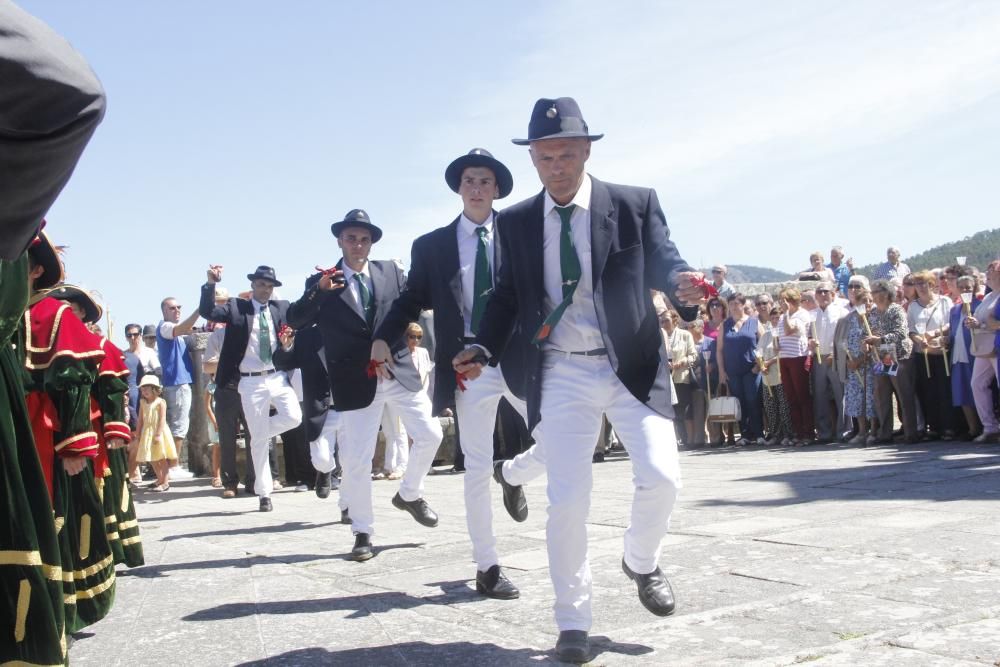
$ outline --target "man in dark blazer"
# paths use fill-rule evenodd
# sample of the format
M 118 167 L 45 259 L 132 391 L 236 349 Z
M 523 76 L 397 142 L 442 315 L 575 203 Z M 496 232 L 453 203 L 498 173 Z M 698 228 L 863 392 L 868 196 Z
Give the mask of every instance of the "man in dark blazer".
M 528 515 L 521 484 L 544 473 L 544 458 L 538 445 L 508 464 L 506 479 L 500 460 L 493 464 L 493 436 L 498 404 L 504 397 L 525 416 L 523 359 L 527 338 L 516 326 L 501 359 L 498 355 L 475 383 L 460 391 L 451 362 L 455 355 L 472 343 L 494 283 L 495 272 L 502 260 L 496 251 L 499 231 L 494 226 L 493 200 L 509 195 L 514 184 L 509 169 L 484 149 L 477 148 L 451 162 L 444 173 L 448 186 L 462 197 L 463 211 L 454 221 L 415 240 L 406 287 L 376 332 L 371 358 L 392 367 L 388 341 L 397 339 L 425 309 L 433 309 L 436 341 L 435 364 L 434 415 L 455 405 L 467 472 L 464 481 L 467 524 L 477 568 L 477 591 L 491 598 L 514 599 L 520 593 L 500 569 L 493 526 L 489 484 L 492 472 L 504 487 L 505 506 L 515 519 L 522 522 Z
M 530 155 L 545 189 L 537 195 L 502 211 L 497 219 L 504 262 L 475 340 L 481 354 L 501 355 L 517 321 L 533 338 L 526 360 L 529 426 L 544 445 L 548 477 L 547 549 L 556 599 L 555 614 L 560 633 L 555 652 L 561 660 L 582 661 L 589 657 L 591 578 L 587 553 L 586 521 L 592 483 L 591 460 L 604 412 L 613 423 L 632 459 L 635 487 L 630 526 L 626 530 L 623 569 L 638 585 L 640 602 L 658 616 L 674 612 L 671 588 L 656 563 L 681 481 L 673 423 L 672 386 L 650 289 L 666 291 L 685 320 L 694 319 L 703 291 L 696 283 L 702 278 L 683 261 L 670 240 L 665 218 L 652 189 L 606 184 L 588 175 L 584 168 L 593 142 L 604 135 L 591 135 L 573 98 L 539 99 L 531 115 L 528 138 L 513 142 L 530 146 Z M 471 348 L 456 356 L 455 369 L 474 378 L 483 369 Z
M 334 408 L 339 412 L 343 423 L 344 441 L 340 450 L 343 478 L 341 496 L 349 506 L 355 540 L 351 558 L 362 562 L 374 556 L 371 541 L 374 525 L 372 501 L 371 464 L 384 407 L 387 403 L 395 409 L 413 442 L 409 464 L 392 503 L 397 509 L 407 511 L 421 524 L 432 528 L 438 524 L 438 518 L 423 499 L 423 483 L 442 438 L 441 425 L 431 415 L 431 403 L 423 388 L 422 381 L 403 340 L 393 341 L 392 356 L 394 364 L 391 375 L 378 375 L 369 363 L 373 334 L 406 283 L 402 269 L 392 262 L 368 260 L 371 249 L 383 234 L 363 209 L 353 209 L 341 220 L 330 227 L 344 256 L 336 265 L 337 272 L 318 273 L 307 279 L 305 294 L 288 308 L 289 325 L 297 329 L 313 324 L 318 326 L 325 352 Z
M 281 286 L 272 267 L 262 265 L 246 277 L 251 281 L 251 299 L 232 298 L 221 304 L 215 303 L 215 286 L 222 278 L 222 266 L 214 265 L 207 270 L 207 282 L 202 288 L 199 313 L 207 320 L 226 324 L 225 335 L 216 372 L 216 386 L 228 386 L 236 380 L 250 437 L 255 478 L 254 489 L 260 500 L 260 511 L 272 511 L 273 481 L 268 455 L 271 438 L 300 424 L 302 415 L 297 398 L 284 373 L 275 367 L 273 356 L 279 346 L 278 335 L 286 321 L 288 301 L 271 299 L 274 287 Z M 269 414 L 273 406 L 275 415 Z

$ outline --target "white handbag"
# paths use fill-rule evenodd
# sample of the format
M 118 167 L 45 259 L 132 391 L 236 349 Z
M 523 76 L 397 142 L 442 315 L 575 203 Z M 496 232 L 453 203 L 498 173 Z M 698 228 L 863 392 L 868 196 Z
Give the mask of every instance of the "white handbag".
M 741 409 L 739 401 L 736 397 L 730 396 L 717 396 L 710 399 L 708 409 L 707 421 L 711 423 L 737 423 L 741 421 Z

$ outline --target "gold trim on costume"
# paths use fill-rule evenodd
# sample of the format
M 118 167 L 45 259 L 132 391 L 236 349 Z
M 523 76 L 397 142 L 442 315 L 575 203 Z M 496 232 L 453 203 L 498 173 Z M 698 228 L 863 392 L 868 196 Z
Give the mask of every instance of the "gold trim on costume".
M 129 546 L 133 544 L 141 542 L 141 537 L 138 535 L 132 537 L 126 538 L 121 540 L 123 546 Z
M 113 560 L 113 554 L 109 554 L 106 558 L 101 561 L 81 570 L 74 571 L 73 575 L 75 579 L 82 580 L 99 572 L 99 571 L 112 564 Z
M 80 535 L 79 556 L 81 560 L 85 560 L 89 557 L 90 551 L 90 543 L 91 537 L 90 533 L 91 525 L 91 518 L 89 514 L 83 514 L 80 520 Z
M 42 566 L 43 564 L 41 557 L 40 552 L 36 550 L 26 550 L 24 551 L 10 550 L 0 551 L 0 565 L 37 566 Z
M 119 540 L 120 538 L 119 533 L 116 531 L 112 532 L 107 532 L 107 537 L 109 541 L 115 540 Z
M 76 597 L 73 593 L 69 595 L 64 595 L 64 605 L 76 605 Z
M 116 517 L 112 515 L 112 516 L 105 517 L 105 523 L 106 525 L 111 524 L 117 522 L 117 518 Z
M 25 348 L 27 352 L 32 353 L 32 352 L 45 353 L 51 350 L 54 345 L 63 313 L 69 309 L 69 305 L 63 302 L 57 309 L 50 335 L 48 347 L 44 348 L 36 348 L 31 345 L 32 340 L 31 331 L 31 312 L 30 308 L 26 310 L 24 315 L 26 335 L 25 336 Z M 30 365 L 30 359 L 26 365 Z M 42 299 L 37 299 L 36 303 Z
M 24 640 L 26 631 L 26 619 L 30 604 L 31 586 L 28 579 L 21 579 L 19 587 L 19 591 L 17 601 L 17 608 L 14 629 L 14 638 L 18 644 Z
M 61 565 L 50 565 L 42 564 L 41 568 L 44 575 L 47 579 L 54 581 L 63 581 L 63 571 Z
M 76 599 L 91 599 L 99 595 L 115 584 L 116 579 L 113 570 L 111 576 L 105 581 L 86 590 L 76 592 Z
M 138 519 L 132 519 L 132 520 L 121 522 L 119 525 L 119 530 L 125 530 L 139 526 L 138 525 Z
M 54 518 L 54 524 L 57 535 L 59 534 L 64 526 L 65 522 L 65 517 L 58 516 Z
M 124 513 L 128 510 L 128 507 L 130 499 L 130 494 L 129 485 L 126 479 L 122 484 L 121 500 L 120 511 Z

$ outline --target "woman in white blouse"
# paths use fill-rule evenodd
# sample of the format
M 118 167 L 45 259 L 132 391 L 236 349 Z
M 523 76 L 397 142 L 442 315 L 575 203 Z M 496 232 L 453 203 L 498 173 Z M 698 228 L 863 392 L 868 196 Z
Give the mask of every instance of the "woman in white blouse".
M 907 305 L 908 334 L 913 343 L 915 386 L 915 393 L 924 415 L 928 431 L 924 436 L 930 439 L 952 440 L 954 436 L 954 426 L 950 378 L 946 369 L 947 357 L 944 350 L 948 340 L 949 315 L 953 304 L 950 298 L 937 293 L 938 281 L 934 273 L 926 270 L 910 274 L 917 297 Z

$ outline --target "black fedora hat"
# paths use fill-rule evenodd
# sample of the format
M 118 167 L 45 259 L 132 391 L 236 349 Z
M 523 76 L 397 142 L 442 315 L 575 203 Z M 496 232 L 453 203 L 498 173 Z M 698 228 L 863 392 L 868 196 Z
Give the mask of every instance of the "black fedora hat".
M 47 295 L 59 300 L 77 304 L 83 309 L 84 313 L 83 322 L 88 323 L 95 323 L 99 321 L 103 314 L 103 309 L 89 292 L 77 286 L 69 284 L 61 284 L 49 291 Z
M 43 266 L 43 274 L 34 281 L 34 289 L 38 290 L 51 288 L 63 281 L 64 277 L 63 266 L 56 248 L 51 242 L 48 236 L 43 231 L 39 230 L 38 234 L 29 246 L 28 251 L 31 262 L 36 266 Z M 44 227 L 45 222 L 41 223 Z
M 371 232 L 373 244 L 379 241 L 382 236 L 382 230 L 371 222 L 369 215 L 362 209 L 353 209 L 346 214 L 344 220 L 331 224 L 331 230 L 334 236 L 338 238 L 343 230 L 350 227 L 358 227 L 367 229 Z
M 450 163 L 445 171 L 445 179 L 450 188 L 457 193 L 459 189 L 462 174 L 467 167 L 486 167 L 493 171 L 497 184 L 499 192 L 498 198 L 503 198 L 511 193 L 513 186 L 513 179 L 511 173 L 505 165 L 493 157 L 490 152 L 482 148 L 473 148 L 468 154 L 461 156 Z
M 264 265 L 260 265 L 253 274 L 247 274 L 248 280 L 253 281 L 259 279 L 267 280 L 273 283 L 274 286 L 278 287 L 282 286 L 282 283 L 276 279 L 275 271 L 272 267 Z
M 593 141 L 599 140 L 604 134 L 591 135 L 578 104 L 573 98 L 566 97 L 552 99 L 544 98 L 537 101 L 533 109 L 529 123 L 528 139 L 512 139 L 513 144 L 526 145 L 533 141 L 545 139 L 568 138 L 587 138 Z

